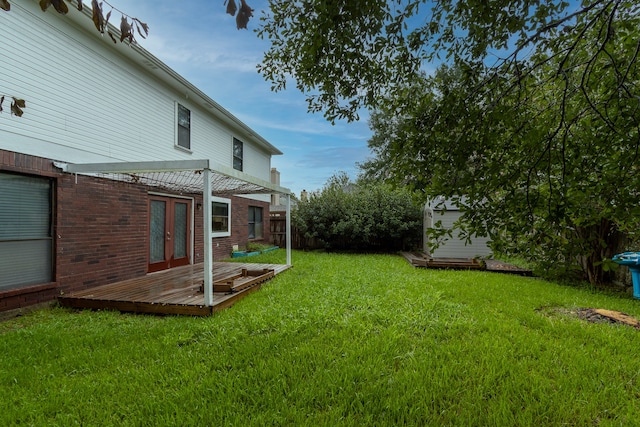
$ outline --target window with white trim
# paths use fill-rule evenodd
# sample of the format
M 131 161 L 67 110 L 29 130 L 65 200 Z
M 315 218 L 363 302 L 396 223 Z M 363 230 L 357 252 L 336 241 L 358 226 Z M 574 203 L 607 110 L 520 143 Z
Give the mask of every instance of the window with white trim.
M 263 237 L 263 209 L 260 207 L 250 206 L 248 213 L 248 222 L 249 232 L 248 239 L 259 239 Z
M 239 171 L 243 171 L 243 142 L 233 137 L 233 168 Z
M 227 237 L 231 235 L 231 200 L 226 198 L 212 197 L 212 237 Z
M 191 117 L 190 110 L 178 103 L 177 106 L 177 125 L 176 146 L 189 150 L 191 149 L 190 136 L 191 121 Z

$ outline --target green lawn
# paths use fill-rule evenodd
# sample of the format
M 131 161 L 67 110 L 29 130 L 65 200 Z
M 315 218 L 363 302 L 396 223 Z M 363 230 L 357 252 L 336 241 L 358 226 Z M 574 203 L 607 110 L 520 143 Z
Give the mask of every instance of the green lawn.
M 575 426 L 640 425 L 640 331 L 627 326 L 587 323 L 565 312 L 580 307 L 607 308 L 640 317 L 640 302 L 625 294 L 615 294 L 497 273 L 413 269 L 402 257 L 381 255 L 348 255 L 293 252 L 294 266 L 231 308 L 209 318 L 165 317 L 58 309 L 42 310 L 0 324 L 0 425 L 81 426 L 101 425 L 260 426 L 268 425 L 355 426 L 451 425 L 468 426 Z M 283 262 L 284 250 L 249 259 L 258 262 Z

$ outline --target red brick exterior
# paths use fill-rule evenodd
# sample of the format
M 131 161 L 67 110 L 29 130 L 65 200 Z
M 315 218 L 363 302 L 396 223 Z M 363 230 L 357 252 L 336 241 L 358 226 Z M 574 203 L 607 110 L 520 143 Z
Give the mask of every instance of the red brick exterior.
M 87 288 L 95 285 L 119 281 L 146 274 L 147 270 L 147 251 L 148 206 L 147 193 L 143 187 L 120 182 L 77 175 L 77 184 L 75 175 L 64 174 L 59 178 L 55 194 L 56 205 L 55 210 L 57 217 L 55 222 L 56 258 L 56 280 L 60 285 L 60 290 L 64 292 Z
M 0 312 L 16 309 L 53 300 L 56 296 L 61 294 L 145 275 L 148 267 L 148 224 L 149 187 L 99 178 L 61 173 L 53 165 L 51 160 L 0 150 L 0 172 L 10 172 L 51 178 L 54 192 L 53 223 L 54 282 L 0 292 Z M 230 237 L 212 239 L 214 259 L 219 260 L 230 256 L 233 245 L 246 246 L 248 239 L 248 206 L 259 206 L 263 208 L 263 238 L 258 242 L 269 242 L 269 204 L 240 197 L 231 197 L 232 232 Z M 193 263 L 199 263 L 204 261 L 203 238 L 202 195 L 190 195 L 193 199 L 194 224 Z

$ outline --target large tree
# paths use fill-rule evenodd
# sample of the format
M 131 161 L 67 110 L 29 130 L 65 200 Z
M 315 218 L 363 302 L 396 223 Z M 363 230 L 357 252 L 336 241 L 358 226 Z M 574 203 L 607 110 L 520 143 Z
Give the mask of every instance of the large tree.
M 503 251 L 516 250 L 531 258 L 566 267 L 577 267 L 592 282 L 607 281 L 607 260 L 620 242 L 620 235 L 637 230 L 639 178 L 636 163 L 639 144 L 640 94 L 638 65 L 640 8 L 634 1 L 585 1 L 580 4 L 552 1 L 393 1 L 361 2 L 313 0 L 293 3 L 271 0 L 272 15 L 264 16 L 260 34 L 273 42 L 259 70 L 281 90 L 292 77 L 308 98 L 310 111 L 322 111 L 330 121 L 341 118 L 354 120 L 362 107 L 374 110 L 371 121 L 375 134 L 370 142 L 375 158 L 364 166 L 369 175 L 411 185 L 429 195 L 443 195 L 458 199 L 466 213 L 465 221 L 470 231 L 490 234 Z M 424 74 L 436 59 L 449 65 L 434 76 Z
M 640 218 L 637 125 L 638 116 L 619 111 L 614 115 L 622 120 L 635 120 L 636 131 L 620 136 L 605 125 L 596 126 L 597 115 L 581 101 L 581 92 L 563 77 L 557 80 L 543 81 L 544 72 L 525 80 L 518 96 L 503 97 L 500 104 L 487 109 L 485 105 L 492 103 L 491 94 L 474 91 L 464 83 L 483 76 L 470 77 L 460 70 L 443 67 L 433 77 L 425 78 L 421 92 L 415 88 L 406 92 L 401 113 L 392 107 L 402 101 L 397 98 L 385 109 L 374 111 L 370 124 L 375 133 L 369 144 L 376 157 L 360 165 L 366 177 L 411 187 L 428 197 L 443 195 L 458 202 L 466 212 L 462 228 L 471 233 L 491 236 L 496 248 L 502 252 L 515 253 L 554 268 L 579 270 L 592 282 L 608 281 L 606 260 L 618 249 L 623 235 L 635 233 Z M 558 91 L 568 91 L 565 103 L 554 104 L 550 102 Z M 524 95 L 524 85 L 529 86 L 528 96 Z
M 262 16 L 258 34 L 272 42 L 258 70 L 273 83 L 274 90 L 282 90 L 292 78 L 297 87 L 308 95 L 309 111 L 323 111 L 329 120 L 341 118 L 356 119 L 361 107 L 376 107 L 381 95 L 388 95 L 405 86 L 417 76 L 421 68 L 433 68 L 435 62 L 461 63 L 469 67 L 490 66 L 488 78 L 508 72 L 516 78 L 509 89 L 514 89 L 522 72 L 522 62 L 529 60 L 531 53 L 542 49 L 559 58 L 557 72 L 562 72 L 573 58 L 581 56 L 587 61 L 600 54 L 608 41 L 626 39 L 640 8 L 634 1 L 614 0 L 585 1 L 580 4 L 554 0 L 504 0 L 478 1 L 376 0 L 364 2 L 349 0 L 311 0 L 292 2 L 285 0 L 269 0 L 270 12 Z M 624 69 L 618 69 L 618 85 L 627 82 Z M 636 37 L 626 53 L 635 58 Z

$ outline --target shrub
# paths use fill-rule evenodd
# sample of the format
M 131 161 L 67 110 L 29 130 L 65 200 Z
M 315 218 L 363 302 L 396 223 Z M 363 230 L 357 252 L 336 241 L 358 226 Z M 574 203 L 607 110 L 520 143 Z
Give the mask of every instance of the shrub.
M 293 215 L 294 224 L 306 237 L 320 239 L 328 250 L 382 251 L 395 251 L 403 249 L 413 249 L 421 244 L 422 236 L 422 217 L 420 208 L 414 203 L 410 193 L 403 190 L 393 189 L 385 184 L 353 184 L 344 173 L 332 177 L 320 192 L 312 193 L 308 200 L 304 200 L 299 203 Z

